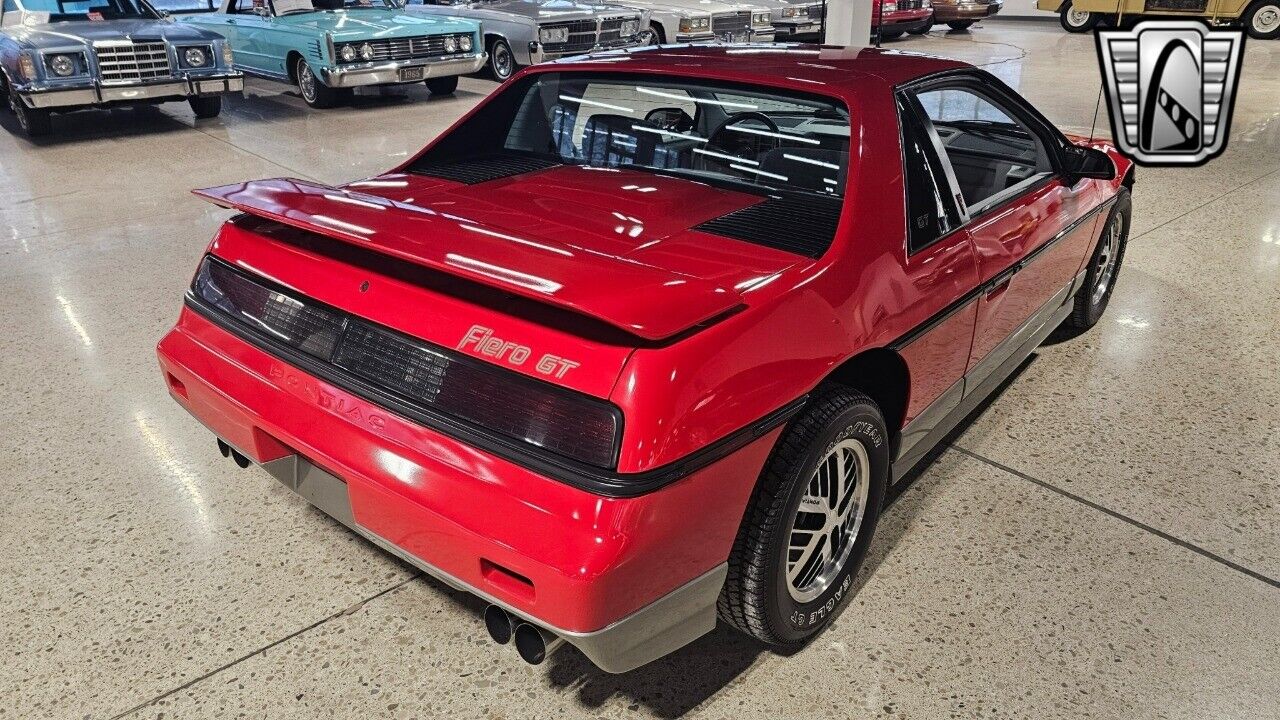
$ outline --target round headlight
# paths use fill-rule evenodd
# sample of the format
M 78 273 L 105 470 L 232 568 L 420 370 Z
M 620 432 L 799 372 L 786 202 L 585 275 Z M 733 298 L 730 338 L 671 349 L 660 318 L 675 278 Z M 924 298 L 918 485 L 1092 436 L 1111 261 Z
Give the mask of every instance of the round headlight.
M 459 48 L 465 52 L 471 51 L 473 46 L 471 35 L 464 35 L 459 37 Z
M 204 49 L 194 47 L 185 49 L 183 56 L 185 62 L 188 66 L 197 68 L 205 66 L 208 62 L 208 58 Z
M 350 62 L 356 59 L 356 50 L 354 46 L 350 45 L 343 45 L 339 52 L 341 59 L 346 62 Z
M 445 53 L 453 53 L 457 51 L 457 43 L 456 39 L 452 36 L 445 37 L 444 43 Z
M 56 55 L 51 58 L 48 65 L 55 75 L 62 77 L 67 77 L 73 75 L 76 69 L 75 64 L 71 57 L 67 55 Z
M 360 55 L 363 60 L 368 61 L 373 60 L 374 52 L 372 45 L 366 42 L 360 47 Z

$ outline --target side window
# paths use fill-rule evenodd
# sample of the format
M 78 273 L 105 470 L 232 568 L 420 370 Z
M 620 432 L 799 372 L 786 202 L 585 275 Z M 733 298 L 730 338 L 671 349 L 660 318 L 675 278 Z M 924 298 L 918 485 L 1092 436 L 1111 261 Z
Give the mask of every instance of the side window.
M 925 91 L 916 95 L 941 141 L 963 198 L 971 214 L 976 214 L 1016 194 L 1024 187 L 1051 172 L 1049 157 L 1041 140 L 1032 130 L 996 102 L 965 86 Z
M 4 12 L 17 12 L 17 8 L 16 3 L 12 0 L 4 0 L 2 8 Z
M 912 108 L 899 97 L 898 110 L 902 139 L 909 253 L 914 253 L 926 247 L 955 228 L 960 224 L 959 212 L 952 200 L 944 169 L 925 126 Z

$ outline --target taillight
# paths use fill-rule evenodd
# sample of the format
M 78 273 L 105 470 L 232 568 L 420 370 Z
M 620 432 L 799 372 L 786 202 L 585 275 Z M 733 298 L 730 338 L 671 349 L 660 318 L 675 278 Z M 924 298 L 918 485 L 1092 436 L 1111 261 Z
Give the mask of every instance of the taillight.
M 610 403 L 497 367 L 354 316 L 246 274 L 212 257 L 205 258 L 193 284 L 192 293 L 199 306 L 212 310 L 246 330 L 266 349 L 283 347 L 322 362 L 331 372 L 330 381 L 360 395 L 360 384 L 369 384 L 394 395 L 427 417 L 444 417 L 511 440 L 600 468 L 614 467 L 621 428 L 620 412 Z

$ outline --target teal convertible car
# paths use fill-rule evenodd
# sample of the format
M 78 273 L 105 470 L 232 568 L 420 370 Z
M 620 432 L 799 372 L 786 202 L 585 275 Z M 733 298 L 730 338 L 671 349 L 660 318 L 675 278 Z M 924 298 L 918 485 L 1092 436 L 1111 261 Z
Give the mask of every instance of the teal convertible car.
M 246 73 L 296 85 L 305 101 L 314 108 L 335 106 L 353 87 L 424 82 L 433 94 L 448 94 L 456 90 L 459 75 L 478 71 L 486 64 L 479 23 L 461 18 L 407 15 L 395 0 L 222 0 L 219 10 L 181 15 L 181 21 L 202 26 L 225 37 L 234 52 L 235 68 Z

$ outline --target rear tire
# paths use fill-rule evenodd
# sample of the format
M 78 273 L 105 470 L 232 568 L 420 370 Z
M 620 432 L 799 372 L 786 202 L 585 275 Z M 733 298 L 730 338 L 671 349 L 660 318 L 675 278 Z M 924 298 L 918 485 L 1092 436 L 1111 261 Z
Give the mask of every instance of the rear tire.
M 953 30 L 960 31 L 967 30 L 977 22 L 973 20 L 957 20 L 955 21 L 951 21 L 946 24 Z
M 1098 25 L 1103 17 L 1098 13 L 1083 11 L 1077 11 L 1073 8 L 1072 0 L 1065 0 L 1059 9 L 1060 24 L 1068 33 L 1086 33 Z
M 840 386 L 820 387 L 801 414 L 790 422 L 772 451 L 749 503 L 728 561 L 728 577 L 718 601 L 718 615 L 726 622 L 762 642 L 779 646 L 798 645 L 810 639 L 829 623 L 851 596 L 850 590 L 875 529 L 889 476 L 888 438 L 882 414 L 872 400 L 856 390 Z
M 435 78 L 426 80 L 425 84 L 429 91 L 433 95 L 449 95 L 454 93 L 457 89 L 459 80 L 457 75 Z
M 312 108 L 323 109 L 334 107 L 342 96 L 341 92 L 326 85 L 313 73 L 304 59 L 299 58 L 295 66 L 297 83 L 301 94 L 305 102 Z
M 894 40 L 902 37 L 905 33 L 905 31 L 899 30 L 889 30 L 885 31 L 881 31 L 881 40 Z
M 1280 0 L 1256 0 L 1243 14 L 1242 19 L 1248 33 L 1251 38 L 1268 40 L 1280 38 Z
M 218 94 L 213 96 L 199 97 L 189 97 L 188 101 L 197 119 L 211 119 L 216 117 L 220 114 L 222 107 L 222 97 Z
M 1096 324 L 1106 309 L 1120 271 L 1126 247 L 1132 208 L 1130 194 L 1126 188 L 1121 188 L 1113 205 L 1094 252 L 1090 259 L 1083 285 L 1075 295 L 1073 312 L 1063 324 L 1077 333 L 1087 330 Z

